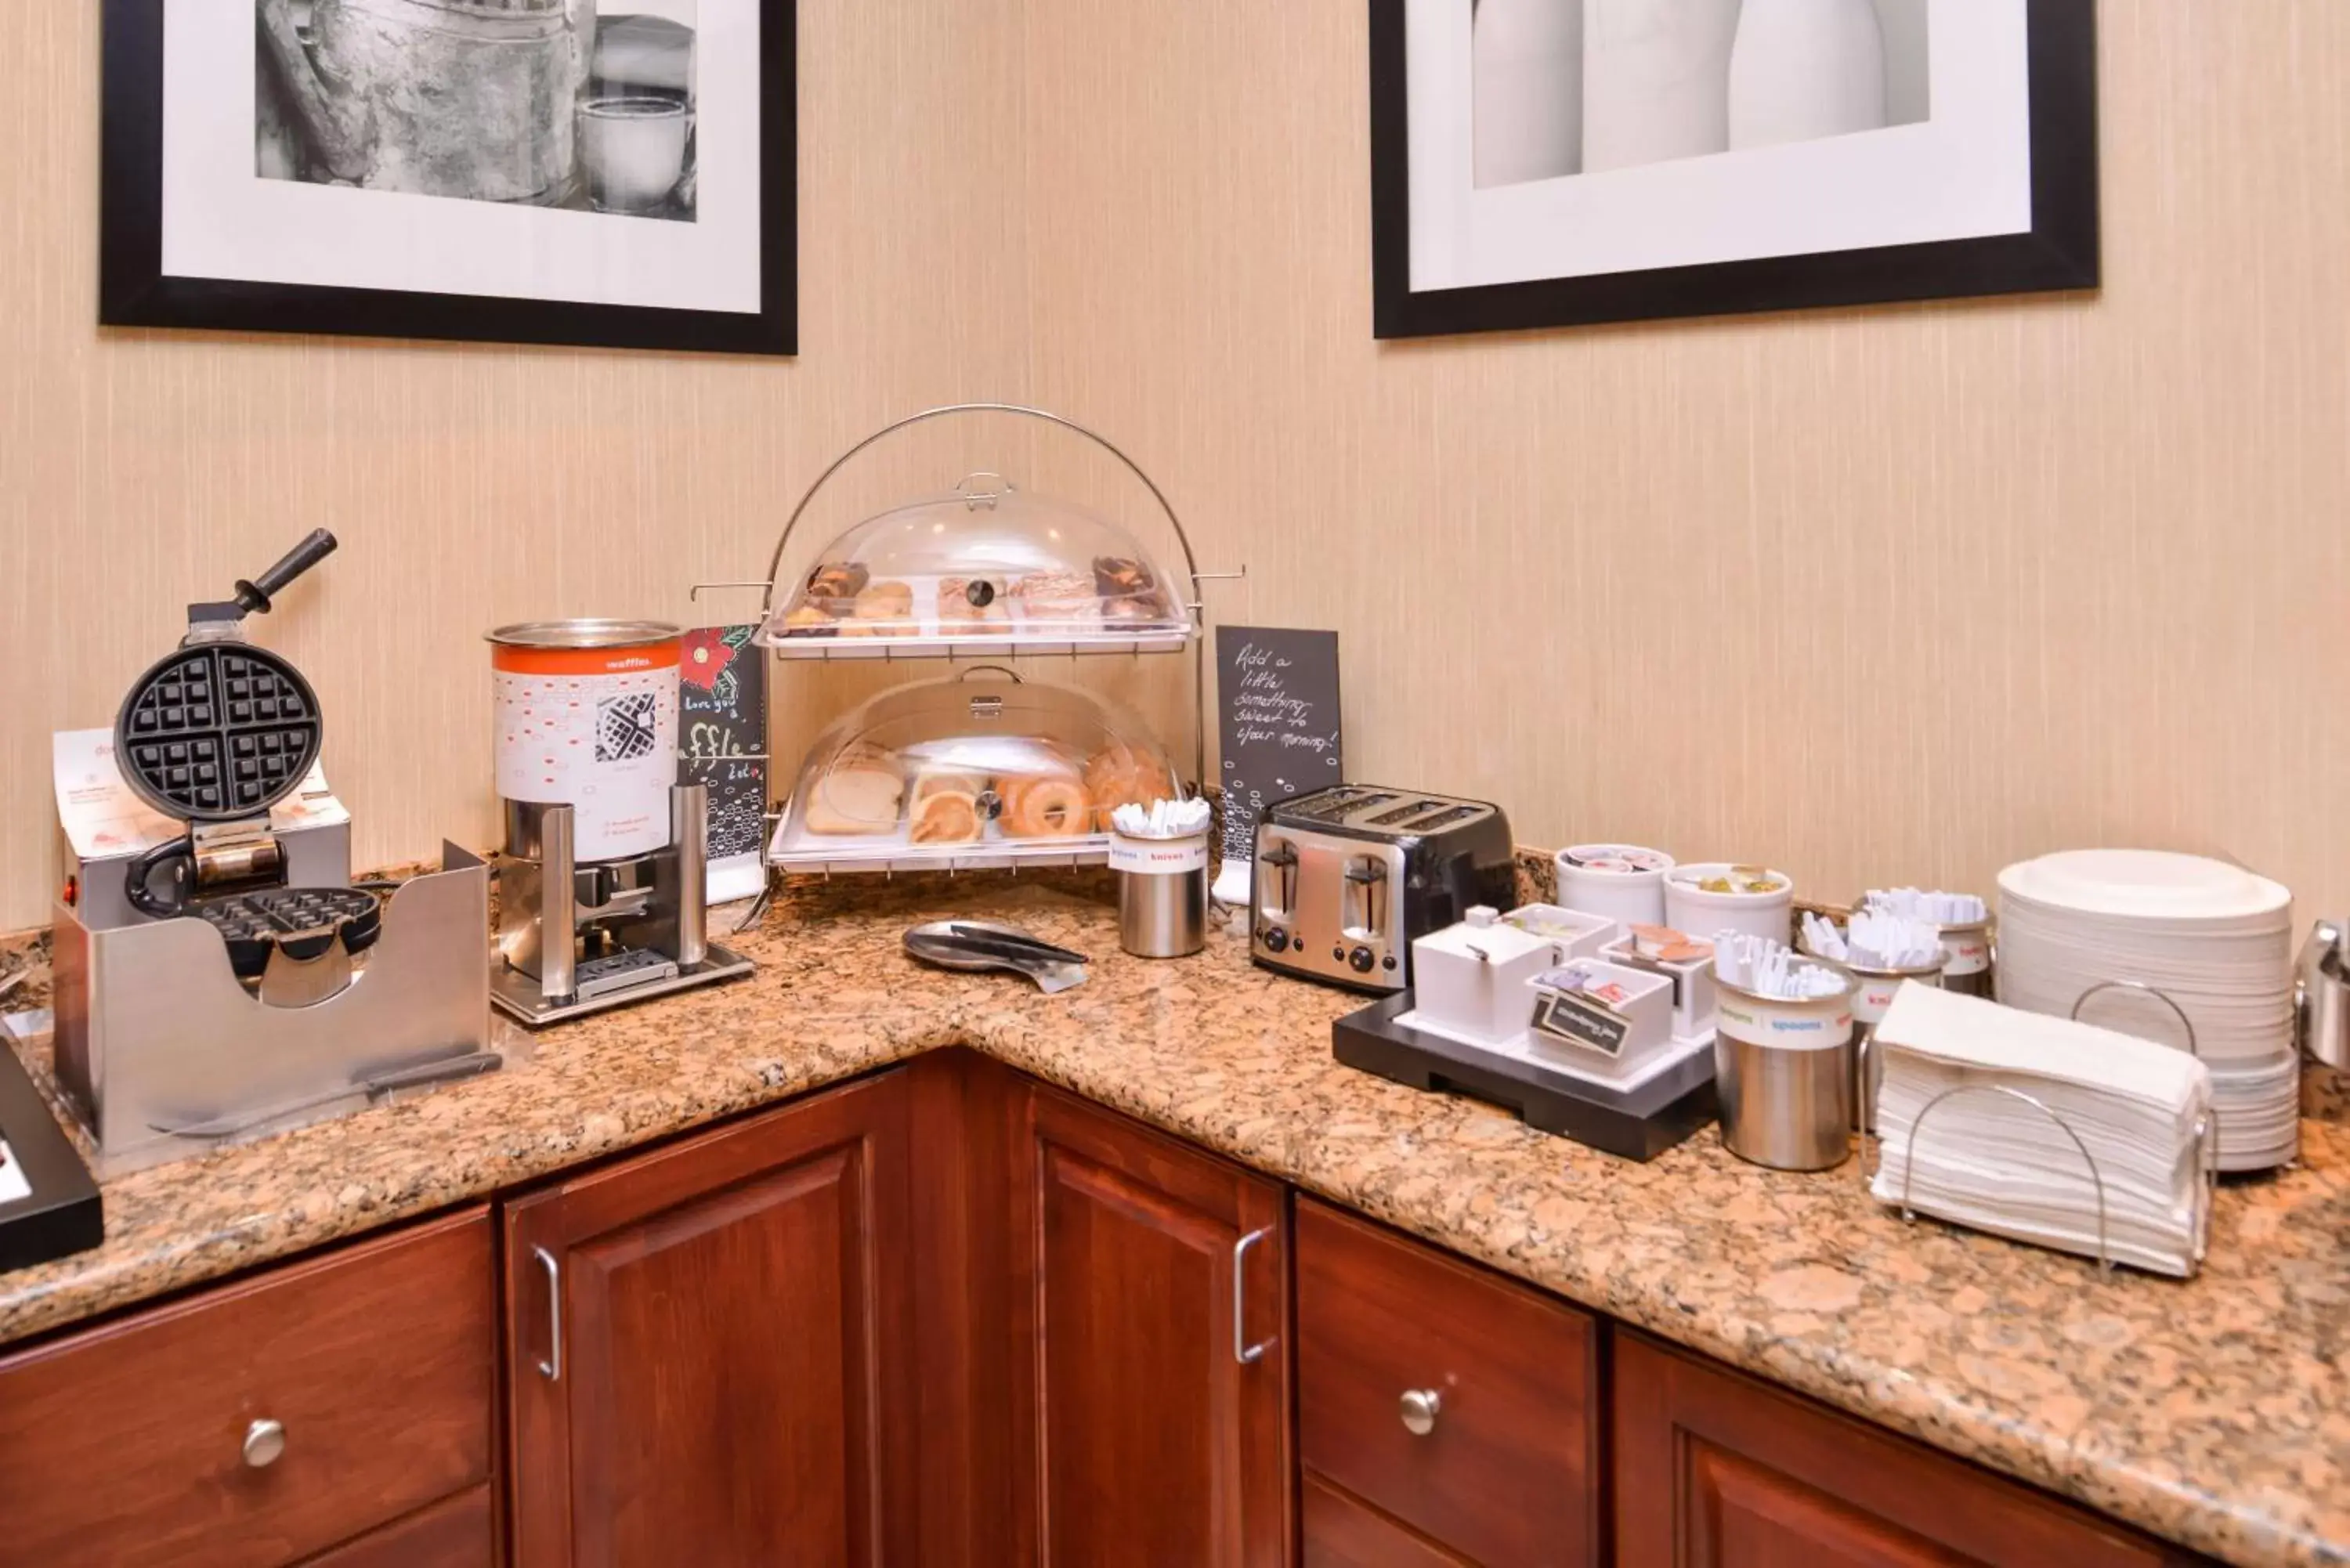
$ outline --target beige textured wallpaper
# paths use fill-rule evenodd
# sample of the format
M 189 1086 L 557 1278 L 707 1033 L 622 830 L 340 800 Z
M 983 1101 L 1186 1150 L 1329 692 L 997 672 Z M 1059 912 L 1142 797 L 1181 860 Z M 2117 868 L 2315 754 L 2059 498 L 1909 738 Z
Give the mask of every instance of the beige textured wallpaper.
M 2303 912 L 2350 909 L 2350 735 L 2334 686 L 2350 656 L 2350 6 L 2340 0 L 2107 0 L 2102 7 L 2107 286 L 2102 294 L 1378 346 L 1369 337 L 1362 0 L 802 0 L 803 356 L 780 363 L 562 350 L 99 333 L 95 321 L 97 0 L 0 7 L 0 52 L 20 67 L 0 118 L 0 642 L 16 680 L 0 723 L 0 927 L 45 919 L 51 868 L 48 732 L 109 722 L 124 683 L 175 639 L 184 601 L 213 595 L 321 522 L 345 551 L 259 628 L 309 670 L 328 707 L 328 770 L 359 816 L 362 860 L 399 858 L 489 832 L 484 627 L 541 614 L 689 614 L 688 582 L 755 573 L 792 497 L 847 440 L 899 411 L 963 396 L 1027 396 L 1099 423 L 1166 483 L 1211 564 L 1251 570 L 1209 595 L 1216 615 L 1340 629 L 1354 773 L 1496 797 L 1530 843 L 1621 835 L 1687 855 L 1770 858 L 1825 895 L 1882 878 L 1984 883 L 2005 859 L 2069 844 L 2137 842 L 2234 855 L 2293 884 Z M 1036 462 L 1042 481 L 1119 510 L 1140 503 L 1062 444 L 980 431 L 915 445 L 843 487 L 828 525 L 907 484 L 932 485 L 999 450 Z M 785 749 L 858 680 L 795 673 L 779 688 Z
M 785 361 L 574 350 L 102 331 L 96 327 L 99 0 L 0 5 L 0 49 L 20 86 L 0 107 L 0 640 L 12 678 L 0 714 L 0 929 L 47 920 L 54 863 L 48 736 L 54 729 L 109 724 L 127 683 L 179 638 L 188 600 L 216 597 L 317 524 L 336 530 L 342 551 L 252 627 L 309 674 L 327 711 L 326 767 L 356 815 L 362 864 L 435 854 L 443 836 L 486 844 L 493 826 L 485 628 L 546 615 L 688 615 L 691 581 L 755 576 L 797 488 L 856 434 L 913 407 L 1003 391 L 1026 355 L 1018 37 L 1004 8 L 962 0 L 801 0 L 802 356 Z
M 1361 0 L 1194 0 L 1170 5 L 1028 0 L 1025 60 L 1039 400 L 1087 410 L 1172 480 L 1212 559 L 1247 561 L 1248 587 L 1211 595 L 1222 611 L 1341 631 L 1351 773 L 1496 798 L 1531 844 L 1622 836 L 1695 857 L 1765 858 L 1822 894 L 1849 895 L 1870 879 L 1944 879 L 1982 888 L 2007 860 L 2065 846 L 2125 842 L 2232 855 L 2293 885 L 2302 914 L 2350 909 L 2350 727 L 2337 687 L 2350 659 L 2350 5 L 2339 0 L 2107 0 L 2101 5 L 2106 286 L 2099 295 L 1378 345 L 1369 337 L 1365 13 Z

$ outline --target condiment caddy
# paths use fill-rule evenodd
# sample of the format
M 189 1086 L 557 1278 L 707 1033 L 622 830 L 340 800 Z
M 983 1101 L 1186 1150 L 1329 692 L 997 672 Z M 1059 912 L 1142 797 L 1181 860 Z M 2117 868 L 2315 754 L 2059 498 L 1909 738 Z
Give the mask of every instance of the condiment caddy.
M 1617 921 L 1551 906 L 1529 906 L 1503 916 L 1491 908 L 1471 909 L 1461 922 L 1426 934 L 1412 943 L 1413 988 L 1336 1022 L 1333 1045 L 1339 1061 L 1419 1088 L 1462 1090 L 1516 1110 L 1529 1125 L 1631 1158 L 1648 1160 L 1690 1136 L 1712 1116 L 1714 1069 L 1711 949 L 1679 933 L 1646 926 L 1627 929 Z

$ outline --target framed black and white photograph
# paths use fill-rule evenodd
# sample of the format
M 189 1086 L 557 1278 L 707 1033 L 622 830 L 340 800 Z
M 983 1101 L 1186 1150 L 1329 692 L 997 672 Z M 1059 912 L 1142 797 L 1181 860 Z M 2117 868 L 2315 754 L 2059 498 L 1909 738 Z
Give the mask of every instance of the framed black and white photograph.
M 2094 0 L 1370 0 L 1375 334 L 1389 337 L 2095 286 L 2099 270 Z
M 101 317 L 103 323 L 786 354 L 796 351 L 794 4 L 789 0 L 106 0 Z

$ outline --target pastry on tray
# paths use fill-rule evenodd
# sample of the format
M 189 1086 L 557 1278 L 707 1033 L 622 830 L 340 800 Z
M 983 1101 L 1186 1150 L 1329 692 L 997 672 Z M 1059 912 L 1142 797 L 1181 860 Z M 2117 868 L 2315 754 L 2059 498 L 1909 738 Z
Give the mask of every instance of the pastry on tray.
M 889 637 L 908 635 L 912 628 L 913 596 L 911 587 L 901 581 L 889 580 L 871 584 L 856 595 L 850 618 L 838 628 L 840 637 Z
M 1173 798 L 1172 774 L 1162 754 L 1150 746 L 1115 741 L 1093 755 L 1087 763 L 1082 780 L 1096 810 L 1096 831 L 1110 831 L 1112 815 L 1118 805 L 1132 804 L 1147 810 L 1159 801 Z
M 807 602 L 836 617 L 848 613 L 856 598 L 866 587 L 869 577 L 868 568 L 858 563 L 827 563 L 817 566 L 809 574 L 805 598 Z
M 1008 632 L 1010 617 L 1001 579 L 947 576 L 940 580 L 937 591 L 937 615 L 941 635 L 967 635 Z
M 1044 571 L 1026 574 L 1014 586 L 1013 594 L 1023 604 L 1024 620 L 1046 625 L 1099 621 L 1099 597 L 1094 576 L 1090 573 Z
M 784 621 L 784 635 L 787 637 L 825 637 L 834 635 L 837 628 L 835 617 L 813 604 L 804 603 L 788 611 Z
M 809 833 L 830 836 L 882 834 L 897 827 L 906 784 L 902 767 L 895 754 L 872 745 L 854 745 L 843 749 L 816 781 L 801 822 Z
M 1101 619 L 1108 626 L 1159 624 L 1164 618 L 1153 573 L 1140 562 L 1129 558 L 1101 556 L 1094 558 L 1093 568 Z
M 1155 587 L 1155 580 L 1149 568 L 1134 559 L 1097 556 L 1092 563 L 1097 596 L 1103 599 L 1135 598 L 1149 594 Z

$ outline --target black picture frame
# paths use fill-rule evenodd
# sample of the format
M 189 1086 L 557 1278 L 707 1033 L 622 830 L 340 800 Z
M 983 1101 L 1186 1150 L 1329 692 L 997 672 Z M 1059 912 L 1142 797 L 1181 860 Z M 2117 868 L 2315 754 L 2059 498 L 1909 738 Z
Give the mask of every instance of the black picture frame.
M 487 296 L 252 282 L 167 275 L 162 271 L 163 10 L 168 0 L 104 0 L 99 322 L 106 326 L 297 333 L 780 356 L 797 354 L 795 0 L 761 0 L 761 308 L 757 314 L 596 304 Z
M 2033 229 L 2013 234 L 1419 292 L 1410 288 L 1405 0 L 1368 0 L 1374 337 L 1385 339 L 1888 303 L 1925 299 L 2095 288 L 2101 281 L 2095 0 L 2027 0 Z

